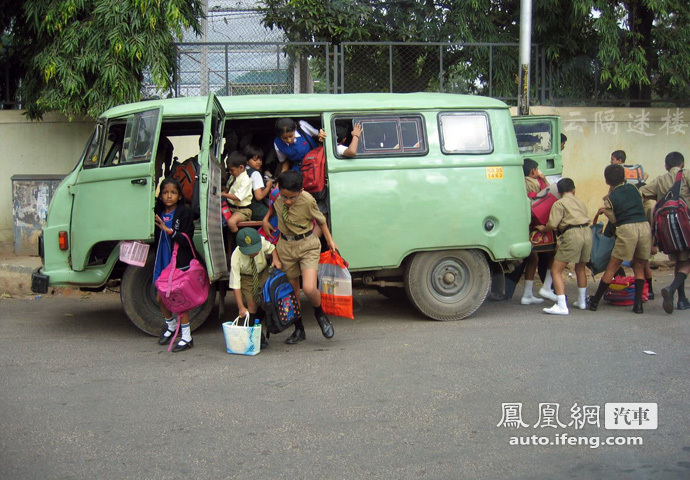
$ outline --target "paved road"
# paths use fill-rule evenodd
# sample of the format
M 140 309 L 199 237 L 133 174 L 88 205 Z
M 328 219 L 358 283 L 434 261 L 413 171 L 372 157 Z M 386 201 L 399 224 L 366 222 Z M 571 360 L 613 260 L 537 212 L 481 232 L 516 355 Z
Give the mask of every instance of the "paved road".
M 116 293 L 0 300 L 0 479 L 145 479 L 149 478 L 318 479 L 371 478 L 394 479 L 573 479 L 686 479 L 690 477 L 690 428 L 688 424 L 690 311 L 664 315 L 659 303 L 646 306 L 646 315 L 634 315 L 626 308 L 603 305 L 598 313 L 575 311 L 567 318 L 543 315 L 539 308 L 504 302 L 485 304 L 471 319 L 440 324 L 422 319 L 408 305 L 371 293 L 360 294 L 357 321 L 335 319 L 336 338 L 324 340 L 312 318 L 307 319 L 307 341 L 291 347 L 281 343 L 288 333 L 273 338 L 269 349 L 254 358 L 226 355 L 219 320 L 210 320 L 195 333 L 195 349 L 170 355 L 151 338 L 139 333 L 124 317 Z M 658 403 L 658 430 L 605 430 L 603 413 L 606 402 Z M 645 443 L 640 446 L 510 446 L 511 437 L 538 435 L 554 440 L 557 433 L 575 437 L 637 436 Z M 562 424 L 571 422 L 571 407 L 600 406 L 600 425 L 531 428 L 539 421 L 540 403 L 557 403 Z M 521 418 L 530 428 L 499 427 L 505 403 L 521 404 Z

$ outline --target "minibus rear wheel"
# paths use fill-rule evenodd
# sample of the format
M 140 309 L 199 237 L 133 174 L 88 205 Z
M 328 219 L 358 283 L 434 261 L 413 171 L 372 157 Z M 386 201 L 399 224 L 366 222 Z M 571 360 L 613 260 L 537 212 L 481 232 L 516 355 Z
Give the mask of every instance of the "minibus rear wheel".
M 155 251 L 149 255 L 144 267 L 128 265 L 123 273 L 120 291 L 122 304 L 126 314 L 135 326 L 149 335 L 159 336 L 165 325 L 164 318 L 156 301 L 156 290 L 153 284 L 153 272 L 155 260 Z M 216 284 L 211 284 L 208 297 L 204 304 L 190 312 L 190 322 L 192 331 L 198 328 L 208 317 L 215 304 L 216 292 Z
M 408 264 L 405 274 L 405 287 L 408 297 L 414 306 L 424 315 L 438 321 L 458 320 L 468 317 L 482 305 L 489 291 L 491 280 L 491 273 L 487 260 L 483 253 L 477 250 L 449 250 L 434 252 L 421 252 L 416 254 Z

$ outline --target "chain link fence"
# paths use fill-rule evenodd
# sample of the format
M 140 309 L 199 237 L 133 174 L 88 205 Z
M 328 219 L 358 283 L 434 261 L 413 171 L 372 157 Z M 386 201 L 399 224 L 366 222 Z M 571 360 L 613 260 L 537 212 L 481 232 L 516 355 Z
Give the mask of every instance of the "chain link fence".
M 328 91 L 327 86 L 330 82 L 330 47 L 329 43 L 275 42 L 256 43 L 248 42 L 230 42 L 226 43 L 186 43 L 177 45 L 176 60 L 176 73 L 172 91 L 168 93 L 157 91 L 155 86 L 150 83 L 145 86 L 145 96 L 182 96 L 205 95 L 212 91 L 218 95 L 272 94 L 301 92 Z

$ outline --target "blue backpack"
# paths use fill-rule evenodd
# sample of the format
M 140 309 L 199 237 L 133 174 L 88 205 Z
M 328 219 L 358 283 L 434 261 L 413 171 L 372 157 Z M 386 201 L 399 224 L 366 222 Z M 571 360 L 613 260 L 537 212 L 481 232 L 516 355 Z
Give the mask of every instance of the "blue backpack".
M 276 334 L 281 332 L 294 323 L 296 319 L 301 316 L 299 305 L 292 285 L 284 272 L 280 270 L 271 267 L 269 271 L 269 276 L 264 285 L 262 294 L 263 308 L 266 314 L 265 316 L 264 325 L 268 333 Z

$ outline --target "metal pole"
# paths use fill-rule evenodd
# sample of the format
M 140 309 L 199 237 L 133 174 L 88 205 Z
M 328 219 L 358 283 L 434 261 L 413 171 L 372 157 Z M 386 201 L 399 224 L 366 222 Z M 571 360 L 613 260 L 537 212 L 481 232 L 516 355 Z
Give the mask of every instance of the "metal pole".
M 392 44 L 389 44 L 389 92 L 393 94 L 393 48 Z
M 439 45 L 439 88 L 440 92 L 443 92 L 443 45 Z
M 519 79 L 518 106 L 518 115 L 529 115 L 530 67 L 531 30 L 532 18 L 532 0 L 521 0 L 520 27 L 520 49 L 519 62 L 520 66 Z
M 209 89 L 208 66 L 208 52 L 207 41 L 208 43 L 207 32 L 208 0 L 202 0 L 202 11 L 203 15 L 201 19 L 201 27 L 202 41 L 200 65 L 200 95 L 204 96 L 208 95 Z

